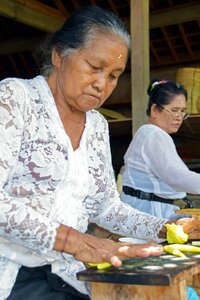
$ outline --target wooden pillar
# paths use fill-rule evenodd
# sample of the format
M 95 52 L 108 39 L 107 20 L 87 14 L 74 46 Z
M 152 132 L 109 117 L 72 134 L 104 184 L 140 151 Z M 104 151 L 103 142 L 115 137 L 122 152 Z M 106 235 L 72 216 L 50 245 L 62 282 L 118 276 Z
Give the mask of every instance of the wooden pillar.
M 146 109 L 148 97 L 146 91 L 149 84 L 150 73 L 149 60 L 149 0 L 130 0 L 130 7 L 131 10 L 130 15 L 130 29 L 132 41 L 131 67 L 131 78 L 132 100 L 132 129 L 133 135 L 139 127 L 146 122 Z

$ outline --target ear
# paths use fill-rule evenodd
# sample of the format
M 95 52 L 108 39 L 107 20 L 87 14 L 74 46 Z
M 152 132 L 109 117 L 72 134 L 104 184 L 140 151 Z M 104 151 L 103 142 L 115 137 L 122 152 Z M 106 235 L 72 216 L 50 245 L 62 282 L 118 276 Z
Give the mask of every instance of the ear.
M 151 117 L 156 118 L 159 113 L 158 109 L 156 104 L 154 103 L 151 107 L 151 115 L 150 113 Z
M 60 66 L 61 62 L 61 58 L 57 51 L 56 52 L 55 48 L 53 48 L 52 53 L 52 62 L 53 66 L 58 67 Z

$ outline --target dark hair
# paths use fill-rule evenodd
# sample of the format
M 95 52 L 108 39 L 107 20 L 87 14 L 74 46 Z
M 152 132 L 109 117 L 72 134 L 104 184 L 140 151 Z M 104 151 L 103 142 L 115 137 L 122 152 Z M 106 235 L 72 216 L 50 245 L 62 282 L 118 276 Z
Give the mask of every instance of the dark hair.
M 170 103 L 175 95 L 178 95 L 183 94 L 187 102 L 187 91 L 184 87 L 184 86 L 175 81 L 169 80 L 171 81 L 166 80 L 162 80 L 154 79 L 154 81 L 153 79 L 148 87 L 147 92 L 149 96 L 149 100 L 146 112 L 147 115 L 150 116 L 151 108 L 152 104 L 157 104 L 158 108 L 158 110 L 162 110 L 162 108 L 158 105 L 163 106 Z
M 40 73 L 47 77 L 52 72 L 53 66 L 51 60 L 52 50 L 55 48 L 58 53 L 62 56 L 67 56 L 71 54 L 75 51 L 88 46 L 90 41 L 94 38 L 95 34 L 99 33 L 108 34 L 112 34 L 116 35 L 122 39 L 130 52 L 130 36 L 121 20 L 109 10 L 103 9 L 97 6 L 93 5 L 88 5 L 82 7 L 73 14 L 64 24 L 58 31 L 49 36 L 36 53 L 36 59 L 42 72 Z

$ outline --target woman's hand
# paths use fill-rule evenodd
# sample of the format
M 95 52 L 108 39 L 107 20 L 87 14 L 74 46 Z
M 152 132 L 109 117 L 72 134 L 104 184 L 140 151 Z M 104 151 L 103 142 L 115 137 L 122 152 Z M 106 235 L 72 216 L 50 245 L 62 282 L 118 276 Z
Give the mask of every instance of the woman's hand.
M 100 239 L 88 234 L 84 234 L 74 229 L 70 230 L 64 246 L 63 252 L 72 254 L 76 259 L 86 263 L 97 263 L 108 262 L 112 264 L 113 266 L 118 267 L 122 264 L 121 259 L 123 258 L 138 257 L 159 256 L 163 251 L 163 247 L 155 243 L 135 244 L 117 242 L 107 239 Z M 56 249 L 56 242 L 53 250 L 59 251 L 59 249 Z

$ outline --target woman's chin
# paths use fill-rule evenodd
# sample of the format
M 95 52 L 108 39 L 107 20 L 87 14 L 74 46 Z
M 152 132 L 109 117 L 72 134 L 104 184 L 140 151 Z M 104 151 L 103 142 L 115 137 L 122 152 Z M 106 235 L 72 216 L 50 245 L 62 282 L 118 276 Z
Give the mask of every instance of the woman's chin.
M 170 134 L 173 134 L 177 132 L 179 128 L 172 128 L 167 131 L 169 135 Z

